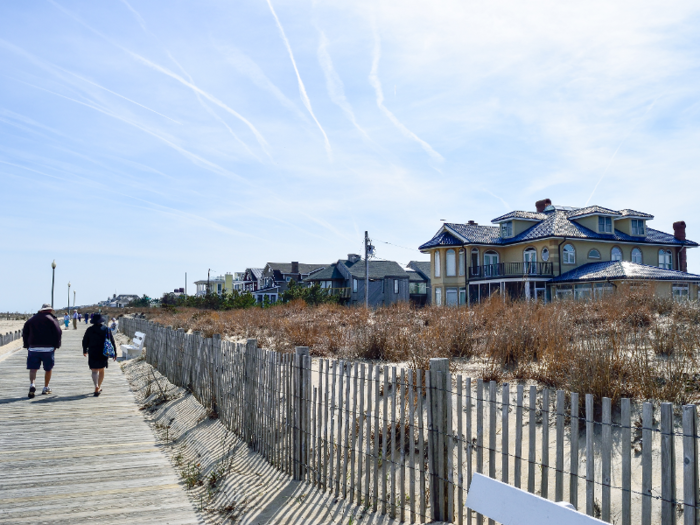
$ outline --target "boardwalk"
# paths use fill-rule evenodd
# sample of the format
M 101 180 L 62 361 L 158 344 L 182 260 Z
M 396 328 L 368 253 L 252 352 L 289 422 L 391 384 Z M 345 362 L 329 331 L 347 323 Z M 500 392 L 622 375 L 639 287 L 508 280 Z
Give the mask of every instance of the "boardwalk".
M 90 523 L 111 524 L 194 524 L 200 522 L 174 470 L 156 444 L 152 433 L 139 412 L 125 378 L 115 362 L 106 372 L 102 396 L 94 399 L 90 372 L 80 350 L 80 342 L 85 329 L 83 324 L 78 331 L 64 331 L 63 346 L 57 353 L 52 386 L 54 394 L 46 396 L 38 395 L 32 400 L 27 399 L 28 381 L 25 350 L 0 360 L 0 523 L 31 524 L 49 523 L 53 525 Z M 43 370 L 36 381 L 39 395 L 43 386 Z

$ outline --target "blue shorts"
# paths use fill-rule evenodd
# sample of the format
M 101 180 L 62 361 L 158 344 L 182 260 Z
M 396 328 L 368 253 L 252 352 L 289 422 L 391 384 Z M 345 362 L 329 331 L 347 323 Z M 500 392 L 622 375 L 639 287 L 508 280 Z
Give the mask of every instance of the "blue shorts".
M 36 370 L 40 369 L 42 364 L 45 371 L 51 371 L 54 365 L 54 351 L 38 352 L 28 351 L 27 364 L 27 370 Z

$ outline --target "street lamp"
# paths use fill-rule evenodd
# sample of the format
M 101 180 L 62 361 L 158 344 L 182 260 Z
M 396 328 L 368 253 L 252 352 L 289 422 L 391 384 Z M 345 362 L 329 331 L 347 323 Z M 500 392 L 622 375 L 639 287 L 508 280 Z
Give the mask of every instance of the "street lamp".
M 76 301 L 76 291 L 74 291 L 74 301 L 73 306 L 75 309 Z
M 68 285 L 68 300 L 67 311 L 69 314 L 70 308 L 70 290 L 71 284 L 69 280 Z
M 55 271 L 56 265 L 55 260 L 53 260 L 51 265 L 52 269 L 52 283 L 51 302 L 51 306 L 53 310 L 54 304 L 54 291 L 55 275 Z

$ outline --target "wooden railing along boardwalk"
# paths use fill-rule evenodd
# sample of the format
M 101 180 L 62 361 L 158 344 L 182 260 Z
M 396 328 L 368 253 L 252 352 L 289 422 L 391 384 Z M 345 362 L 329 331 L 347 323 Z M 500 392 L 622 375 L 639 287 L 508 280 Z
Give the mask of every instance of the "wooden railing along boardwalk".
M 254 338 L 244 343 L 223 342 L 220 337 L 206 338 L 139 319 L 122 318 L 119 329 L 131 337 L 136 330 L 146 333 L 146 360 L 177 385 L 190 389 L 200 402 L 217 413 L 222 422 L 282 472 L 372 510 L 413 523 L 433 520 L 480 525 L 484 518 L 463 507 L 472 474 L 476 471 L 556 501 L 569 501 L 582 512 L 624 525 L 674 524 L 681 518 L 686 525 L 698 523 L 698 441 L 696 405 L 636 404 L 625 398 L 615 408 L 607 397 L 596 408 L 593 396 L 521 385 L 512 387 L 450 374 L 447 359 L 432 359 L 430 371 L 399 369 L 395 366 L 326 359 L 311 360 L 306 347 L 298 347 L 295 354 L 283 354 L 258 348 Z

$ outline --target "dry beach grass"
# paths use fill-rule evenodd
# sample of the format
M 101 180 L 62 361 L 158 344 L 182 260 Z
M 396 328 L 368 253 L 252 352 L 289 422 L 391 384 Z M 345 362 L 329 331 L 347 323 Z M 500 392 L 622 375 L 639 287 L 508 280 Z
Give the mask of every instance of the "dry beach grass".
M 146 315 L 157 323 L 199 332 L 207 336 L 217 333 L 230 338 L 257 338 L 261 347 L 288 353 L 296 346 L 308 346 L 314 356 L 369 359 L 390 362 L 407 362 L 409 367 L 427 369 L 431 357 L 450 357 L 456 367 L 477 363 L 479 372 L 485 379 L 535 381 L 539 384 L 581 393 L 593 393 L 596 397 L 654 399 L 683 403 L 699 400 L 700 374 L 696 373 L 698 346 L 700 342 L 700 308 L 696 302 L 680 302 L 658 298 L 646 287 L 620 287 L 616 293 L 602 299 L 589 301 L 559 301 L 548 304 L 504 301 L 497 297 L 470 308 L 412 308 L 405 304 L 371 310 L 330 305 L 311 307 L 299 302 L 264 309 L 256 308 L 221 312 L 191 309 L 152 310 Z

